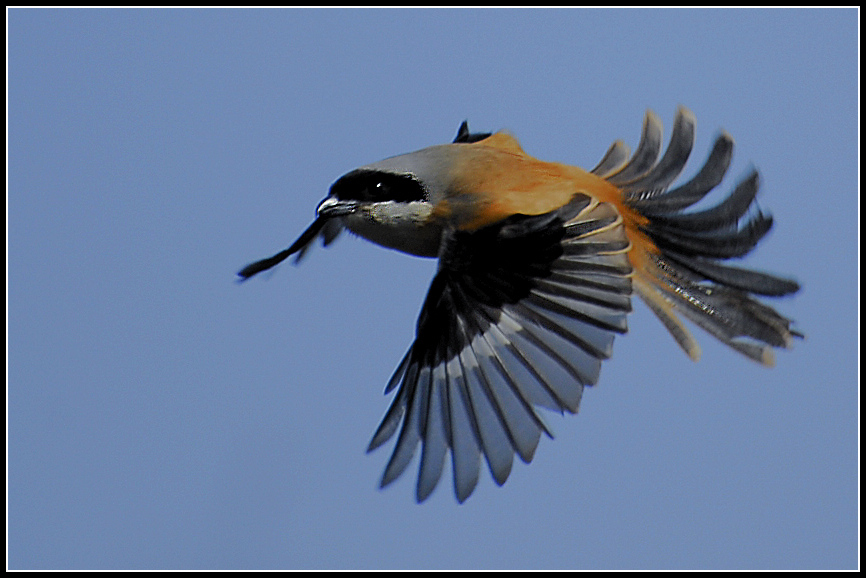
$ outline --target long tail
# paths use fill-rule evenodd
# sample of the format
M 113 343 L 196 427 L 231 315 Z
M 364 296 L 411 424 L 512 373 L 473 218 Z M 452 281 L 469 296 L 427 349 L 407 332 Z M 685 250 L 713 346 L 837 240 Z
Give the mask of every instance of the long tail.
M 680 106 L 677 113 L 669 146 L 660 160 L 662 127 L 658 117 L 650 111 L 646 116 L 639 146 L 630 159 L 627 147 L 620 142 L 615 143 L 592 172 L 618 186 L 622 192 L 624 204 L 636 214 L 634 219 L 626 219 L 634 247 L 629 255 L 635 270 L 633 284 L 637 293 L 663 323 L 686 353 L 695 360 L 700 356 L 700 348 L 680 319 L 681 314 L 735 350 L 765 365 L 773 365 L 773 347 L 790 347 L 794 337 L 804 336 L 791 327 L 792 322 L 767 305 L 757 300 L 756 296 L 776 297 L 795 293 L 800 287 L 795 281 L 766 273 L 729 265 L 724 261 L 749 254 L 772 226 L 772 218 L 752 206 L 759 187 L 758 172 L 753 170 L 720 204 L 705 210 L 685 212 L 721 182 L 729 166 L 734 140 L 726 133 L 720 134 L 703 168 L 689 181 L 675 188 L 669 188 L 684 167 L 693 146 L 695 119 L 690 111 Z

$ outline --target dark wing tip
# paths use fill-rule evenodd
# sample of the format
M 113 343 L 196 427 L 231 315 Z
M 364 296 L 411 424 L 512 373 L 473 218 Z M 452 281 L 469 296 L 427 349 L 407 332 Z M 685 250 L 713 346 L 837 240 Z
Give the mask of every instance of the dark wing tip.
M 452 143 L 460 143 L 471 144 L 485 139 L 492 135 L 492 133 L 471 133 L 468 126 L 468 121 L 464 120 L 459 127 L 458 132 Z
M 457 134 L 454 139 L 453 143 L 467 142 L 467 140 L 469 135 L 468 120 L 464 120 L 459 127 Z

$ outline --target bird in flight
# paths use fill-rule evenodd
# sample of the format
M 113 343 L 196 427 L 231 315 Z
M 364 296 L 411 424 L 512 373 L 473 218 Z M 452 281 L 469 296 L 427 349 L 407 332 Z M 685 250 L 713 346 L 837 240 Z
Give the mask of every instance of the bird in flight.
M 515 454 L 530 463 L 542 433 L 552 437 L 538 408 L 576 414 L 585 387 L 598 382 L 601 361 L 611 356 L 614 335 L 625 333 L 634 293 L 650 308 L 689 357 L 697 361 L 701 350 L 681 318 L 687 319 L 738 352 L 764 365 L 773 365 L 773 348 L 790 347 L 797 333 L 790 320 L 759 299 L 796 293 L 796 281 L 726 263 L 749 253 L 772 227 L 772 218 L 753 206 L 760 182 L 754 169 L 724 199 L 710 208 L 688 210 L 722 181 L 732 157 L 733 139 L 722 131 L 702 168 L 690 179 L 672 188 L 688 159 L 694 142 L 695 117 L 682 106 L 677 111 L 668 147 L 662 155 L 662 124 L 654 112 L 646 112 L 640 141 L 633 155 L 621 140 L 614 143 L 593 170 L 542 161 L 525 153 L 515 138 L 506 133 L 471 133 L 465 121 L 453 142 L 390 158 L 353 170 L 337 180 L 316 210 L 316 219 L 287 250 L 244 267 L 238 274 L 243 281 L 295 254 L 296 264 L 318 237 L 327 247 L 344 228 L 382 246 L 418 256 L 438 258 L 438 267 L 417 322 L 416 337 L 386 386 L 386 394 L 397 391 L 369 446 L 370 452 L 398 435 L 380 484 L 383 488 L 403 474 L 420 445 L 421 453 L 416 489 L 417 502 L 425 500 L 437 485 L 449 454 L 456 498 L 462 504 L 476 488 L 483 459 L 496 483 L 502 485 L 509 475 Z

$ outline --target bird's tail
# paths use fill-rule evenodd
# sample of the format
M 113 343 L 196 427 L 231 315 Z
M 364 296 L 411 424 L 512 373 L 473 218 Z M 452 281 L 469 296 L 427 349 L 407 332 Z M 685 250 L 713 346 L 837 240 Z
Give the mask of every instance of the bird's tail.
M 660 159 L 662 128 L 658 118 L 651 112 L 647 113 L 639 146 L 630 159 L 627 147 L 620 142 L 614 144 L 593 172 L 619 187 L 622 193 L 622 201 L 634 218 L 626 219 L 633 247 L 629 254 L 634 269 L 633 286 L 642 299 L 659 318 L 688 355 L 695 360 L 700 356 L 700 348 L 680 319 L 681 314 L 735 350 L 765 365 L 773 365 L 773 347 L 790 347 L 794 337 L 803 336 L 791 327 L 792 322 L 756 298 L 785 296 L 797 292 L 800 285 L 792 280 L 727 264 L 727 260 L 744 256 L 752 251 L 772 226 L 772 218 L 755 207 L 754 201 L 759 187 L 758 173 L 754 170 L 738 184 L 725 200 L 709 209 L 685 212 L 722 181 L 731 160 L 733 140 L 727 133 L 720 133 L 704 166 L 691 180 L 674 188 L 669 188 L 685 165 L 693 144 L 695 121 L 691 112 L 681 107 L 677 113 L 669 147 Z

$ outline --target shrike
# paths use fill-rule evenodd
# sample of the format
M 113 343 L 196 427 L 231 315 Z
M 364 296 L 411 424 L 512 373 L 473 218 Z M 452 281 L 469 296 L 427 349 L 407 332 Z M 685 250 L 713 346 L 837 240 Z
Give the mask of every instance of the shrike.
M 542 433 L 551 435 L 537 408 L 576 413 L 584 388 L 598 381 L 601 361 L 611 355 L 614 335 L 626 332 L 633 292 L 647 304 L 690 358 L 697 360 L 701 350 L 680 317 L 686 318 L 735 350 L 764 365 L 773 364 L 773 347 L 789 347 L 798 334 L 789 320 L 757 298 L 789 295 L 800 289 L 796 281 L 724 263 L 749 253 L 772 226 L 771 217 L 752 207 L 759 186 L 758 173 L 752 170 L 721 203 L 707 209 L 686 212 L 722 181 L 732 156 L 733 140 L 725 131 L 718 136 L 704 165 L 693 178 L 671 189 L 692 150 L 695 120 L 690 110 L 678 109 L 669 146 L 661 158 L 662 126 L 656 114 L 647 111 L 640 142 L 633 156 L 622 142 L 616 141 L 593 170 L 539 160 L 525 153 L 515 138 L 505 133 L 470 133 L 465 121 L 453 142 L 394 157 L 353 170 L 337 180 L 318 207 L 315 222 L 287 249 L 238 272 L 244 280 L 296 254 L 296 263 L 319 236 L 326 246 L 345 228 L 377 244 L 422 257 L 437 257 L 440 263 L 417 322 L 416 337 L 385 388 L 396 394 L 369 446 L 369 452 L 399 434 L 381 482 L 383 488 L 402 474 L 421 444 L 421 456 L 415 495 L 419 502 L 427 498 L 438 483 L 449 452 L 456 498 L 463 503 L 476 487 L 482 455 L 497 485 L 506 482 L 515 455 L 530 463 Z

